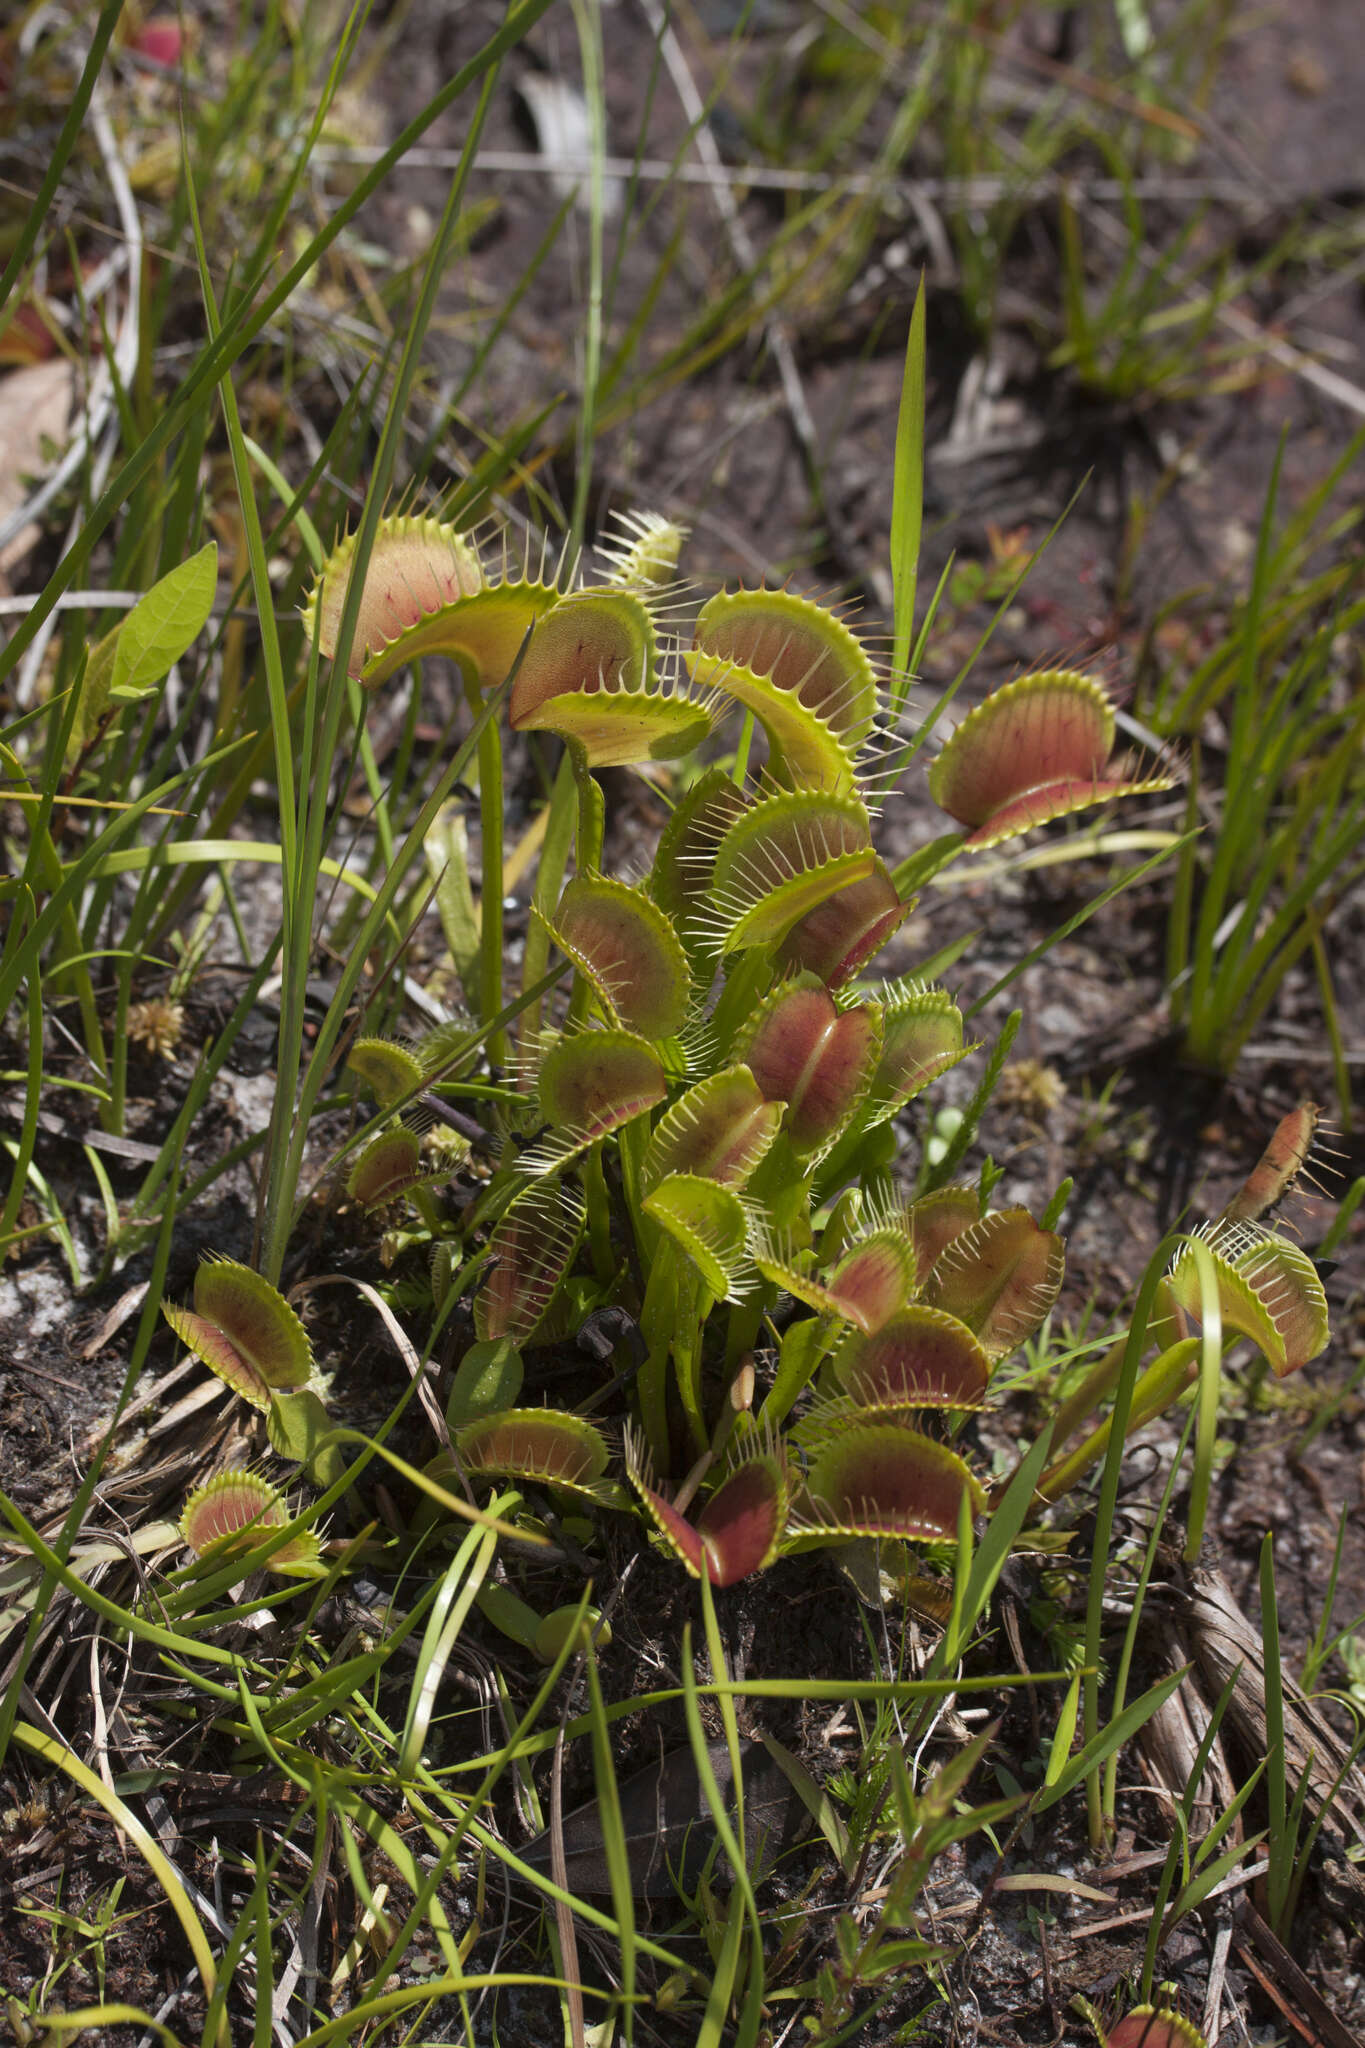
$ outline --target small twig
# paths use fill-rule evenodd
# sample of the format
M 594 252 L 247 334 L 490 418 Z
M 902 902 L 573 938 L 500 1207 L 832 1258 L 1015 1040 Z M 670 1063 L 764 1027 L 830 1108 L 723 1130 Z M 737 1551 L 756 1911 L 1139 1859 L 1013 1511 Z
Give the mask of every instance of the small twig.
M 1220 324 L 1249 343 L 1323 395 L 1359 416 L 1365 417 L 1365 389 L 1316 362 L 1286 341 L 1272 334 L 1232 305 L 1220 307 L 1217 316 Z
M 1344 2026 L 1291 1955 L 1255 1909 L 1244 1899 L 1238 1907 L 1239 1955 L 1286 2020 L 1312 2048 L 1359 2048 L 1359 2035 Z M 1255 1960 L 1253 1946 L 1267 1966 L 1264 1973 Z
M 758 255 L 741 215 L 728 175 L 707 120 L 706 109 L 691 73 L 684 51 L 657 0 L 641 0 L 641 6 L 659 43 L 672 82 L 690 126 L 693 147 L 708 170 L 715 203 L 736 261 L 749 273 L 757 269 Z M 819 450 L 815 427 L 786 326 L 773 312 L 764 321 L 765 338 L 779 372 L 792 425 L 803 454 L 809 485 L 818 507 L 821 499 Z
M 1222 2019 L 1222 2002 L 1227 1963 L 1232 1939 L 1232 1924 L 1230 1918 L 1221 1923 L 1216 1934 L 1210 1967 L 1202 2030 L 1207 2040 L 1216 2041 L 1221 2031 Z
M 1149 1903 L 1117 1915 L 1072 1926 L 1065 1930 L 1068 1938 L 1074 1941 L 1084 1939 L 1124 1927 L 1150 1923 L 1151 1909 Z M 1268 1872 L 1270 1866 L 1267 1858 L 1230 1874 L 1206 1895 L 1207 1899 L 1213 1899 L 1246 1887 Z
M 727 190 L 846 194 L 852 196 L 879 194 L 898 209 L 915 212 L 917 201 L 944 201 L 965 207 L 985 205 L 1022 192 L 1046 197 L 1059 182 L 1055 173 L 1038 171 L 1023 179 L 1005 174 L 911 177 L 883 172 L 814 172 L 753 163 L 679 164 L 667 159 L 608 156 L 603 159 L 604 176 L 643 183 L 724 186 Z M 1110 178 L 1069 179 L 1070 187 L 1089 199 L 1120 202 L 1130 195 L 1177 204 L 1223 203 L 1247 210 L 1248 190 L 1244 179 L 1177 177 L 1155 174 L 1127 181 Z M 588 175 L 588 160 L 577 155 L 491 149 L 478 151 L 473 170 L 495 176 L 522 174 L 545 178 Z M 385 153 L 377 146 L 320 144 L 311 158 L 319 166 L 372 165 Z M 461 151 L 415 147 L 404 158 L 405 168 L 450 171 L 463 161 Z M 1255 211 L 1258 218 L 1286 202 L 1279 198 Z

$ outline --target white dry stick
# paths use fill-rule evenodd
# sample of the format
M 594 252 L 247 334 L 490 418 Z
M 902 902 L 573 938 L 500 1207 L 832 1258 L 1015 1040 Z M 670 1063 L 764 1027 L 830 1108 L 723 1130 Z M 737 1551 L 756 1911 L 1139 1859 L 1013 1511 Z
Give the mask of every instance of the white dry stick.
M 1212 2042 L 1217 2040 L 1222 2030 L 1222 2006 L 1227 1962 L 1229 1956 L 1233 1929 L 1230 1915 L 1222 1921 L 1217 1931 L 1210 1967 L 1202 2030 L 1207 2040 Z
M 706 117 L 705 107 L 692 75 L 684 52 L 658 0 L 641 0 L 642 9 L 658 41 L 672 81 L 690 126 L 693 144 L 710 177 L 713 196 L 735 258 L 746 271 L 755 269 L 758 256 L 736 203 L 730 180 Z M 816 432 L 786 327 L 775 314 L 768 314 L 764 324 L 765 337 L 777 365 L 793 427 L 803 451 L 813 483 L 819 477 L 819 462 Z
M 666 159 L 607 155 L 602 162 L 605 177 L 621 181 L 719 186 L 756 191 L 862 194 L 876 192 L 905 211 L 914 211 L 917 199 L 940 200 L 960 206 L 983 206 L 1025 190 L 1042 197 L 1055 192 L 1061 181 L 1053 172 L 1037 172 L 1024 187 L 1017 176 L 994 174 L 967 176 L 888 177 L 885 172 L 818 172 L 759 164 L 676 164 Z M 1150 176 L 1124 183 L 1115 179 L 1068 180 L 1087 200 L 1115 202 L 1131 197 L 1158 198 L 1172 205 L 1219 203 L 1240 207 L 1251 222 L 1271 211 L 1271 205 L 1249 207 L 1247 186 L 1242 179 Z M 489 148 L 476 152 L 473 169 L 489 175 L 520 174 L 579 179 L 588 176 L 590 162 L 581 155 Z M 374 164 L 385 153 L 378 145 L 320 144 L 309 159 L 317 166 Z M 416 146 L 404 155 L 404 168 L 454 171 L 465 161 L 460 150 Z
M 1220 308 L 1217 316 L 1220 324 L 1291 372 L 1320 393 L 1358 416 L 1365 417 L 1365 389 L 1324 366 L 1288 342 L 1268 332 L 1234 306 L 1227 305 Z

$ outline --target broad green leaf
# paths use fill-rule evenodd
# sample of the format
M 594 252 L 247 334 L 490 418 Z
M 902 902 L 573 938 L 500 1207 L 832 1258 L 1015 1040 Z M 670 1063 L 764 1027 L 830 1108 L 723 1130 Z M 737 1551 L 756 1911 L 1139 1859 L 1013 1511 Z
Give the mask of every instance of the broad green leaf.
M 217 546 L 211 541 L 193 556 L 167 573 L 136 605 L 118 629 L 111 680 L 111 694 L 134 697 L 158 683 L 194 642 L 209 618 L 217 586 Z
M 524 1365 L 520 1351 L 508 1336 L 482 1338 L 467 1349 L 455 1373 L 445 1410 L 448 1426 L 455 1431 L 474 1421 L 511 1409 L 519 1399 L 524 1379 Z
M 80 688 L 80 698 L 67 747 L 67 761 L 75 759 L 94 737 L 111 703 L 134 701 L 158 684 L 196 639 L 210 615 L 217 584 L 217 548 L 211 543 L 173 570 L 139 600 L 127 616 L 90 649 Z

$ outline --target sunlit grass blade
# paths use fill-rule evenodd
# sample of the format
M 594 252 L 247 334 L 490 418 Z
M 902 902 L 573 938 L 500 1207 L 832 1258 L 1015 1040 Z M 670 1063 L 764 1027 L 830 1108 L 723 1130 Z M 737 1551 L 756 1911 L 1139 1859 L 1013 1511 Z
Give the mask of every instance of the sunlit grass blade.
M 893 463 L 891 554 L 893 596 L 892 709 L 899 712 L 908 688 L 922 522 L 925 397 L 925 283 L 921 275 L 912 312 L 904 366 Z

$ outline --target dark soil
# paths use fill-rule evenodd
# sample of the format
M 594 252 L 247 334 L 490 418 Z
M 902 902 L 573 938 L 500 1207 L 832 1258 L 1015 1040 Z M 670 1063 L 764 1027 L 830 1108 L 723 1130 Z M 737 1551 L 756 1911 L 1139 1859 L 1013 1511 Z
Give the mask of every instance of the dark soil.
M 929 440 L 923 592 L 949 557 L 987 564 L 1002 535 L 1034 547 L 1081 493 L 969 681 L 970 695 L 1054 656 L 1095 664 L 1128 695 L 1144 635 L 1167 600 L 1199 585 L 1194 629 L 1212 635 L 1241 588 L 1279 437 L 1287 426 L 1282 502 L 1295 506 L 1338 456 L 1360 418 L 1300 374 L 1263 361 L 1236 395 L 1096 397 L 1047 361 L 1056 199 L 1045 192 L 1024 213 L 1003 264 L 996 331 L 979 339 L 922 213 L 888 205 L 859 288 L 828 304 L 813 290 L 783 316 L 814 433 L 803 446 L 770 351 L 753 342 L 604 427 L 594 455 L 593 516 L 636 503 L 691 522 L 686 569 L 701 584 L 791 576 L 887 617 L 892 438 L 914 282 L 928 266 Z M 1332 1076 L 1312 979 L 1296 974 L 1230 1081 L 1181 1068 L 1166 1032 L 1162 945 L 1170 879 L 1158 874 L 1061 943 L 977 1020 L 989 1040 L 1015 1005 L 1026 1019 L 1014 1053 L 1061 1076 L 1063 1098 L 997 1104 L 982 1135 L 1006 1175 L 996 1199 L 1041 1206 L 1072 1173 L 1064 1320 L 1108 1316 L 1132 1289 L 1163 1231 L 1215 1211 L 1253 1164 L 1277 1118 L 1303 1097 L 1326 1100 Z M 1133 1761 L 1111 1854 L 1092 1859 L 1079 1797 L 1022 1836 L 1010 1869 L 1047 1876 L 1055 1888 L 991 1892 L 998 1870 L 980 1839 L 941 1860 L 925 1900 L 923 1930 L 954 1950 L 935 1988 L 909 1972 L 868 2030 L 879 2043 L 920 2015 L 925 2040 L 1077 2045 L 1089 2038 L 1075 1995 L 1110 2013 L 1135 1983 L 1168 1825 L 1150 1761 Z M 1231 1592 L 1254 1621 L 1261 1538 L 1273 1529 L 1285 1666 L 1297 1671 L 1322 1617 L 1342 1517 L 1333 1629 L 1365 1616 L 1365 1409 L 1354 1388 L 1365 1353 L 1365 1232 L 1359 1218 L 1327 1280 L 1335 1343 L 1299 1385 L 1234 1378 L 1208 1530 Z M 1215 202 L 1202 233 L 1265 248 L 1292 223 L 1340 248 L 1365 215 L 1358 110 L 1365 96 L 1365 45 L 1353 0 L 1301 0 L 1232 35 L 1197 149 L 1178 174 L 1243 188 Z M 24 2001 L 61 1960 L 47 2003 L 74 2008 L 99 1997 L 90 1944 L 50 1919 L 110 1903 L 117 1920 L 103 1948 L 107 1995 L 157 2013 L 185 2040 L 200 2022 L 189 1953 L 160 1893 L 88 1803 L 13 1750 L 0 1776 L 0 1988 Z M 75 1293 L 57 1250 L 38 1240 L 0 1281 L 0 1487 L 40 1527 L 59 1522 L 125 1376 L 151 1253 L 143 1252 L 98 1293 Z M 1365 2035 L 1365 1923 L 1328 1853 L 1311 1873 L 1292 1948 L 1339 2036 L 1252 1937 L 1235 1891 L 1181 1923 L 1159 1966 L 1198 2023 L 1212 1972 L 1225 1972 L 1218 2044 Z M 241 1910 L 255 1840 L 291 1838 L 300 1887 L 315 1845 L 295 1790 L 283 1778 L 236 1776 L 227 1751 L 189 1726 L 138 1807 L 229 1925 Z M 831 1562 L 799 1556 L 717 1603 L 731 1665 L 751 1676 L 853 1680 L 872 1671 L 867 1631 L 892 1663 L 916 1654 L 916 1622 L 865 1608 Z M 972 1001 L 1109 879 L 1099 866 L 968 884 L 922 903 L 887 968 L 907 967 L 963 929 L 981 929 L 953 982 Z M 694 1587 L 615 1518 L 596 1564 L 595 1598 L 618 1602 L 601 1675 L 609 1699 L 677 1685 L 686 1624 L 701 1632 Z M 480 380 L 471 429 L 498 431 L 576 383 L 573 336 L 583 289 L 583 233 L 565 235 L 541 269 Z M 463 307 L 493 304 L 525 270 L 557 202 L 545 178 L 529 169 L 476 174 L 472 196 L 496 198 L 496 214 L 451 278 L 431 351 L 437 379 L 464 368 Z M 101 1490 L 115 1519 L 174 1514 L 186 1477 L 238 1429 L 227 1402 L 166 1424 L 190 1378 L 168 1387 L 117 1452 Z M 1307 262 L 1238 305 L 1245 318 L 1365 387 L 1365 319 L 1358 273 Z M 489 34 L 502 10 L 415 0 L 381 78 L 390 132 Z M 336 1398 L 361 1427 L 387 1414 L 404 1381 L 377 1320 L 328 1290 L 310 1305 L 316 1344 L 341 1367 Z M 771 1881 L 773 1983 L 799 1983 L 824 1962 L 849 1889 L 813 1854 Z M 676 266 L 652 309 L 639 359 L 658 362 L 729 268 L 706 192 L 691 190 Z M 824 1780 L 857 1762 L 858 1716 L 823 1700 L 750 1703 L 745 1733 L 777 1735 Z M 993 1799 L 1047 1744 L 1062 1691 L 1035 1683 L 985 1699 L 1001 1730 L 971 1796 Z M 604 12 L 611 147 L 628 155 L 638 139 L 654 46 L 644 15 L 625 5 Z M 26 1695 L 88 1755 L 91 1642 L 74 1610 L 70 1635 L 45 1647 Z M 241 1170 L 176 1235 L 167 1292 L 185 1299 L 202 1249 L 248 1256 L 255 1194 Z M 1056 1670 L 1036 1561 L 1022 1560 L 983 1669 Z M 186 1177 L 259 1125 L 270 1089 L 268 1018 L 262 1019 L 260 1072 L 231 1075 L 193 1136 Z M 747 67 L 716 115 L 723 145 L 802 25 L 805 11 L 774 0 L 755 9 Z M 489 1904 L 468 1967 L 549 1968 L 531 1901 L 511 1892 Z M 88 1168 L 70 1133 L 45 1132 L 38 1156 L 93 1268 L 103 1226 Z M 1365 903 L 1342 904 L 1330 930 L 1338 1004 L 1358 1071 L 1365 996 Z M 104 1646 L 106 1688 L 131 1687 L 106 1755 L 115 1775 L 143 1768 L 138 1698 L 175 1699 L 152 1658 L 124 1667 Z M 470 1629 L 470 1659 L 432 1733 L 441 1760 L 479 1753 L 495 1736 Z M 444 202 L 443 174 L 415 168 L 392 180 L 365 232 L 400 248 Z M 607 340 L 620 333 L 652 280 L 676 218 L 662 209 L 625 252 Z M 331 1268 L 378 1278 L 368 1245 L 321 1208 L 289 1279 Z M 1101 32 L 1082 10 L 1035 10 L 1010 34 L 1046 62 L 1077 61 L 1073 38 Z M 1294 1219 L 1311 1249 L 1365 1158 L 1359 1133 L 1343 1134 L 1327 1194 L 1296 1201 Z M 187 1061 L 144 1067 L 137 1141 L 157 1144 L 191 1071 Z M 620 1725 L 620 1775 L 688 1739 L 680 1707 Z M 932 642 L 924 702 L 975 645 L 991 607 L 967 604 Z M 1175 1438 L 1160 1430 L 1129 1460 L 1124 1507 L 1140 1535 Z M 355 1901 L 329 1878 L 313 1903 L 323 1980 L 354 1932 Z M 729 9 L 713 3 L 688 22 L 687 48 L 705 93 L 720 74 Z M 884 813 L 893 856 L 937 829 L 917 772 Z M 546 16 L 519 65 L 575 75 L 573 22 L 566 9 Z M 508 67 L 483 139 L 490 150 L 529 148 L 515 67 Z M 502 2042 L 557 2038 L 560 2017 L 528 1995 L 499 2009 Z M 647 155 L 668 159 L 686 128 L 666 78 L 650 102 Z M 1030 1437 L 1039 1415 L 1021 1395 L 979 1435 L 984 1457 Z M 540 1681 L 530 1659 L 489 1637 L 515 1717 Z M 690 2043 L 701 2007 L 691 1995 L 673 2017 L 651 2012 L 643 2039 Z M 567 503 L 574 484 L 569 407 L 542 482 Z M 475 1875 L 466 1865 L 441 1894 L 457 1934 L 472 1923 Z M 710 1973 L 707 1949 L 656 1902 L 648 1924 Z M 526 1585 L 537 1604 L 579 1596 L 573 1566 Z M 565 1757 L 565 1807 L 592 1793 L 583 1742 Z M 781 202 L 750 197 L 742 219 L 760 247 L 776 226 Z M 360 1586 L 355 1607 L 325 1618 L 341 1643 L 364 1609 L 398 1590 Z M 774 2004 L 769 2039 L 801 2039 L 805 2010 Z M 1156 501 L 1135 563 L 1129 556 L 1135 495 Z M 174 1349 L 166 1331 L 153 1339 L 145 1383 L 169 1369 Z M 1155 201 L 1147 228 L 1158 246 L 1184 216 Z M 136 1186 L 139 1161 L 107 1157 L 116 1196 Z M 458 149 L 464 110 L 454 110 L 426 142 Z M 436 2013 L 423 2039 L 458 2039 L 459 2016 Z M 613 1963 L 587 1940 L 581 1966 L 605 1983 Z M 424 1457 L 417 1409 L 397 1448 Z M 511 1842 L 531 1832 L 508 1798 L 502 1816 Z M 1111 1904 L 1055 1887 L 1093 1885 Z

